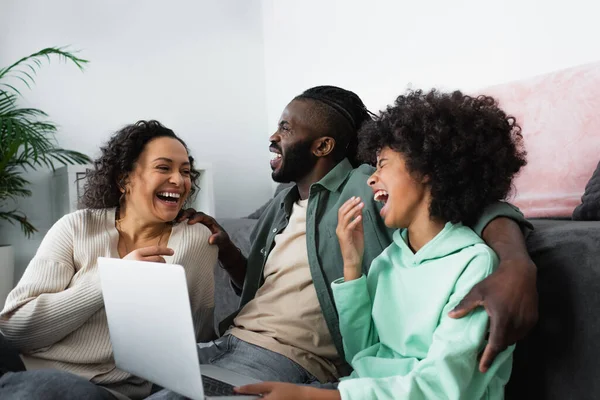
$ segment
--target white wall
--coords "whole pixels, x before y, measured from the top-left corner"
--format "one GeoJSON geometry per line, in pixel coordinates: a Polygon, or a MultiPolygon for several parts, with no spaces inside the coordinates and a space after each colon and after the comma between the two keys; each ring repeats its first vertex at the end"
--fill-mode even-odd
{"type": "Polygon", "coordinates": [[[390,103],[410,84],[414,88],[476,89],[575,65],[600,60],[600,25],[597,21],[598,5],[591,0],[549,1],[523,0],[423,0],[419,1],[311,0],[297,1],[263,0],[268,122],[277,121],[282,110],[293,96],[312,86],[323,84],[337,85],[355,91],[373,112],[390,103]]]}
{"type": "MultiPolygon", "coordinates": [[[[5,65],[47,46],[71,45],[81,51],[80,56],[92,62],[83,74],[73,66],[54,61],[39,72],[37,84],[32,91],[24,91],[30,104],[46,111],[61,127],[58,137],[61,146],[79,150],[93,156],[98,155],[98,148],[117,128],[140,119],[158,119],[186,140],[197,160],[213,162],[217,217],[237,217],[246,215],[264,203],[271,194],[270,170],[268,164],[268,127],[266,118],[265,85],[261,5],[258,0],[196,1],[154,1],[4,0],[0,3],[0,65],[5,65]]],[[[40,232],[31,240],[26,240],[17,227],[0,224],[0,243],[15,244],[18,278],[50,226],[49,171],[30,174],[34,197],[18,203],[40,232]]]]}
{"type": "MultiPolygon", "coordinates": [[[[384,1],[348,0],[288,0],[152,1],[2,0],[0,7],[0,66],[45,46],[69,44],[82,50],[81,56],[92,60],[88,70],[82,74],[72,67],[55,63],[42,69],[35,90],[26,93],[31,104],[47,111],[61,126],[59,144],[95,155],[99,144],[121,125],[143,118],[157,118],[185,138],[198,159],[215,163],[216,216],[243,216],[262,204],[271,193],[267,146],[268,134],[275,129],[280,113],[292,97],[309,87],[321,84],[335,84],[356,91],[374,112],[389,103],[408,86],[474,89],[600,59],[596,5],[593,1],[475,0],[384,1]]],[[[18,277],[50,225],[48,172],[32,174],[34,197],[19,203],[40,230],[33,240],[23,240],[17,228],[0,225],[0,242],[13,242],[17,250],[18,277]]]]}

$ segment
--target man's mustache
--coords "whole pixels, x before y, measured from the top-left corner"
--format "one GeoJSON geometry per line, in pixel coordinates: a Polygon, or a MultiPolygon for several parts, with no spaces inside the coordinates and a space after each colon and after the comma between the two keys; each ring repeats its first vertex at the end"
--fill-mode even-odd
{"type": "Polygon", "coordinates": [[[276,145],[272,143],[269,147],[270,151],[280,153],[281,155],[282,151],[277,145],[276,145]]]}

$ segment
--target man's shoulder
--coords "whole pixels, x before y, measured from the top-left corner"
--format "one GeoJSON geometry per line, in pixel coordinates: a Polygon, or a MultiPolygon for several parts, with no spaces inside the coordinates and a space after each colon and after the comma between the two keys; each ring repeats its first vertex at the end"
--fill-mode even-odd
{"type": "Polygon", "coordinates": [[[360,174],[362,174],[367,177],[368,177],[374,173],[376,169],[374,166],[367,164],[361,164],[361,165],[353,170],[353,172],[360,174]]]}
{"type": "Polygon", "coordinates": [[[348,182],[359,182],[364,185],[368,184],[367,183],[367,179],[375,172],[375,168],[372,166],[367,164],[363,164],[358,167],[352,170],[349,175],[348,182]]]}
{"type": "Polygon", "coordinates": [[[371,194],[371,189],[368,184],[368,178],[375,172],[375,168],[367,164],[364,164],[354,169],[350,172],[346,181],[342,189],[342,192],[352,192],[351,195],[356,195],[360,196],[364,194],[371,194]]]}

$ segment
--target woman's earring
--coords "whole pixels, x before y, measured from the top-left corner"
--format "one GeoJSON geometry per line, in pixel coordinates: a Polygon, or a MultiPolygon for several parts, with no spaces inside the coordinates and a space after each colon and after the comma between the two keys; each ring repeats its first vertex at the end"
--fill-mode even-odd
{"type": "Polygon", "coordinates": [[[124,202],[126,194],[126,189],[122,186],[120,186],[119,189],[121,193],[121,196],[119,198],[119,205],[122,205],[124,202]]]}

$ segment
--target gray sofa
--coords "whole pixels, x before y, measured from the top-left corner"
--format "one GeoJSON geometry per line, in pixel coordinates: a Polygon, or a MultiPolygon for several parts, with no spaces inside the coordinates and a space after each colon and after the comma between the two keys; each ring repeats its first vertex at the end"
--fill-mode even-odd
{"type": "Polygon", "coordinates": [[[600,318],[600,261],[600,221],[542,220],[532,220],[535,229],[527,238],[529,252],[538,268],[539,322],[529,336],[517,344],[512,377],[507,389],[507,399],[554,399],[558,400],[581,399],[600,399],[600,318]]]}
{"type": "MultiPolygon", "coordinates": [[[[528,237],[527,242],[530,253],[538,268],[539,322],[530,335],[517,345],[512,376],[506,391],[507,399],[547,399],[551,400],[586,399],[600,399],[600,320],[595,319],[600,315],[600,222],[580,222],[568,220],[541,220],[532,220],[535,229],[528,237]]],[[[226,273],[216,266],[216,300],[215,320],[219,321],[236,309],[239,299],[232,290],[226,273]]],[[[219,221],[243,253],[247,254],[250,247],[249,236],[258,219],[246,218],[242,219],[223,219],[219,221]]],[[[257,218],[259,213],[255,213],[252,217],[257,218]]]]}

